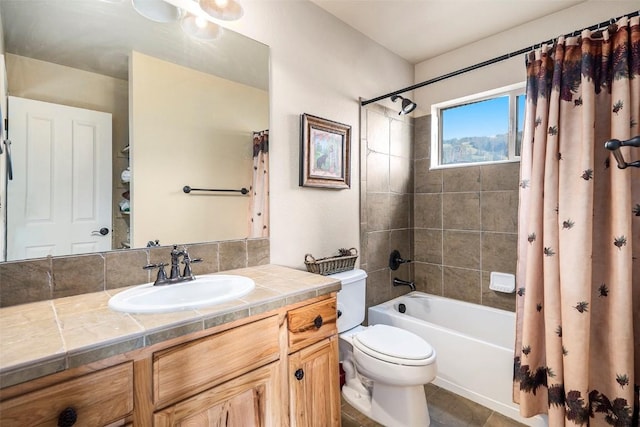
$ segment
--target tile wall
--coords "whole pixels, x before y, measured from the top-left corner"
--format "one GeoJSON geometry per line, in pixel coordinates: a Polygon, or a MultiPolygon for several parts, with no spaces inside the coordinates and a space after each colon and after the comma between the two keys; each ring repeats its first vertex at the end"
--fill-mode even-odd
{"type": "Polygon", "coordinates": [[[403,258],[412,259],[413,195],[413,130],[412,119],[405,116],[399,116],[397,111],[374,105],[361,109],[361,249],[360,266],[368,272],[367,287],[367,306],[374,305],[410,291],[408,287],[393,288],[392,279],[396,277],[410,281],[413,277],[411,264],[403,264],[397,271],[392,271],[388,268],[390,252],[394,249],[399,250],[403,258]]]}
{"type": "Polygon", "coordinates": [[[515,295],[498,293],[489,289],[489,278],[492,271],[515,274],[516,263],[517,219],[518,200],[519,162],[429,171],[431,122],[430,115],[414,119],[398,115],[396,111],[373,104],[361,110],[361,266],[369,275],[367,289],[367,306],[374,305],[409,291],[406,287],[394,288],[391,281],[395,277],[414,281],[418,290],[441,296],[514,311],[515,307],[515,295]],[[388,268],[389,255],[392,249],[398,249],[404,258],[413,259],[413,263],[403,265],[394,272],[388,268]]]}
{"type": "MultiPolygon", "coordinates": [[[[144,265],[163,262],[169,264],[171,246],[153,248],[124,250],[73,256],[52,257],[21,261],[0,263],[0,308],[20,304],[140,284],[155,280],[155,271],[141,269],[144,265]]],[[[192,259],[200,258],[204,261],[191,265],[195,275],[267,264],[270,262],[269,239],[244,239],[246,240],[212,242],[186,245],[192,259]]]]}
{"type": "Polygon", "coordinates": [[[515,310],[515,294],[505,294],[489,290],[489,278],[492,271],[515,274],[516,263],[519,162],[434,170],[429,170],[431,132],[429,115],[415,119],[414,167],[415,171],[414,216],[414,279],[426,292],[451,298],[513,311],[515,310]]]}

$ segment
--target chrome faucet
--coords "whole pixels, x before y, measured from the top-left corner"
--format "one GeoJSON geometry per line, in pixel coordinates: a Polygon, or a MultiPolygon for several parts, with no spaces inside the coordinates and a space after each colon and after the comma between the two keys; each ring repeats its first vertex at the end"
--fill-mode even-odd
{"type": "Polygon", "coordinates": [[[177,245],[173,245],[173,248],[170,254],[171,260],[170,274],[168,278],[164,268],[167,264],[166,263],[150,264],[143,267],[143,269],[149,269],[158,268],[158,272],[157,277],[154,283],[154,286],[173,284],[196,279],[191,270],[191,264],[201,262],[203,259],[191,259],[185,246],[179,251],[177,245]],[[179,265],[181,256],[184,268],[181,273],[179,265]]]}
{"type": "Polygon", "coordinates": [[[397,278],[393,278],[393,285],[394,287],[401,286],[409,286],[412,292],[416,290],[415,283],[411,281],[408,281],[397,278]]]}

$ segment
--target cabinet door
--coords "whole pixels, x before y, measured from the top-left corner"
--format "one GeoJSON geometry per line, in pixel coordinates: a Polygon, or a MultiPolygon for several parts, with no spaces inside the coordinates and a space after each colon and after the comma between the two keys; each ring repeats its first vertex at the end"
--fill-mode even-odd
{"type": "Polygon", "coordinates": [[[42,389],[0,403],[0,426],[53,426],[58,425],[58,420],[63,412],[70,419],[76,418],[75,426],[86,426],[125,425],[124,421],[114,422],[112,420],[122,420],[133,411],[133,365],[131,361],[101,370],[42,389]]]}
{"type": "Polygon", "coordinates": [[[340,402],[338,352],[338,344],[337,337],[335,336],[319,342],[290,355],[289,362],[289,378],[291,417],[291,424],[295,427],[317,427],[340,426],[340,402]]]}
{"type": "Polygon", "coordinates": [[[282,425],[281,408],[279,362],[276,362],[236,378],[167,408],[154,414],[154,426],[159,427],[174,426],[178,427],[211,426],[238,427],[257,427],[268,426],[277,427],[282,425]]]}
{"type": "Polygon", "coordinates": [[[266,318],[161,351],[154,353],[153,370],[153,386],[156,408],[164,407],[194,395],[259,368],[277,360],[280,352],[278,315],[266,318]]]}

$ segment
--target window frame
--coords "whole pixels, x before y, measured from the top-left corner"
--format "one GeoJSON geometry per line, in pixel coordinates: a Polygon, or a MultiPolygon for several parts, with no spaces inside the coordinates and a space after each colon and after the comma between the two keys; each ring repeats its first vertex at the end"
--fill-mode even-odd
{"type": "Polygon", "coordinates": [[[525,82],[522,82],[514,84],[438,103],[431,106],[431,118],[432,122],[431,131],[431,144],[430,169],[443,169],[515,162],[520,161],[520,156],[515,153],[516,147],[518,110],[517,105],[518,96],[525,96],[525,82]],[[442,140],[442,111],[451,108],[496,98],[509,95],[508,159],[490,161],[446,164],[441,164],[442,140]]]}

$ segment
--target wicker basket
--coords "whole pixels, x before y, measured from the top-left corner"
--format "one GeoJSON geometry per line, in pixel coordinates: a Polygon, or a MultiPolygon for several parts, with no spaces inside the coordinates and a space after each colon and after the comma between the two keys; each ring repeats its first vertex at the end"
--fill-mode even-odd
{"type": "Polygon", "coordinates": [[[326,258],[316,259],[310,254],[305,254],[305,264],[308,272],[324,275],[328,275],[350,270],[354,269],[355,263],[358,256],[357,249],[352,248],[350,249],[340,249],[340,255],[326,258]]]}

